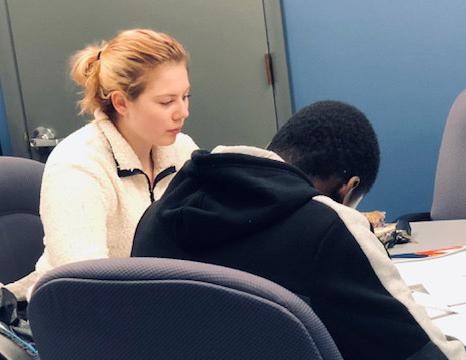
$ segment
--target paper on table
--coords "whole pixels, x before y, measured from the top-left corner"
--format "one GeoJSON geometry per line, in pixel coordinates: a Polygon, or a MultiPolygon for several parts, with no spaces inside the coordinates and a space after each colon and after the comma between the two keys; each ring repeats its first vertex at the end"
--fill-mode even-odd
{"type": "Polygon", "coordinates": [[[423,284],[428,279],[441,279],[445,282],[449,282],[451,287],[455,285],[450,282],[450,278],[466,277],[466,252],[461,252],[447,256],[436,258],[430,258],[424,261],[404,262],[396,263],[395,265],[398,269],[403,279],[408,285],[419,284],[423,284]]]}
{"type": "Polygon", "coordinates": [[[466,330],[465,332],[466,324],[466,314],[457,314],[443,317],[433,320],[434,324],[445,334],[451,335],[466,344],[466,330]]]}
{"type": "Polygon", "coordinates": [[[457,338],[466,344],[466,252],[461,252],[449,256],[434,258],[424,261],[399,263],[395,264],[399,271],[402,278],[414,291],[413,295],[418,303],[423,305],[436,326],[440,328],[443,333],[457,338]],[[421,291],[426,290],[427,294],[421,291]]]}
{"type": "Polygon", "coordinates": [[[438,328],[445,334],[456,338],[466,344],[466,305],[453,306],[449,306],[446,304],[441,302],[436,298],[424,292],[423,286],[419,285],[410,287],[413,289],[412,294],[416,302],[424,307],[429,317],[438,328]]]}
{"type": "Polygon", "coordinates": [[[429,294],[424,293],[416,291],[413,291],[412,294],[414,298],[417,303],[424,306],[429,317],[429,318],[433,319],[454,314],[456,313],[456,309],[451,308],[446,304],[440,302],[429,294]]]}
{"type": "MultiPolygon", "coordinates": [[[[461,305],[466,304],[466,277],[458,276],[449,276],[445,278],[433,278],[425,280],[423,284],[426,290],[433,296],[441,302],[446,304],[450,306],[461,305]]],[[[466,323],[464,324],[465,328],[466,328],[466,323]]]]}
{"type": "Polygon", "coordinates": [[[460,313],[466,315],[466,304],[463,305],[453,306],[452,305],[451,309],[458,313],[460,313]]]}

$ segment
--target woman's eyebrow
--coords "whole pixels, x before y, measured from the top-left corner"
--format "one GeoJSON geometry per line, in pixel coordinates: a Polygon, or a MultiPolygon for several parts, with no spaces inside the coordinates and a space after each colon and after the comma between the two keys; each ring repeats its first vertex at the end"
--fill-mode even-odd
{"type": "MultiPolygon", "coordinates": [[[[179,95],[177,94],[160,94],[158,95],[153,96],[155,97],[175,97],[179,95]]],[[[191,89],[190,85],[183,93],[189,92],[191,89]]]]}

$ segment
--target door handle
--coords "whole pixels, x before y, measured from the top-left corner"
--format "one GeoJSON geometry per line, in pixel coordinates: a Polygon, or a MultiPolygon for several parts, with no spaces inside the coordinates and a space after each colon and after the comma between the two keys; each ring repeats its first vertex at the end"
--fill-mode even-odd
{"type": "Polygon", "coordinates": [[[56,138],[54,130],[50,128],[38,127],[32,133],[30,140],[30,148],[46,148],[55,147],[63,138],[56,138]]]}
{"type": "Polygon", "coordinates": [[[63,139],[48,139],[32,138],[30,141],[30,146],[33,148],[52,147],[54,147],[63,139]]]}

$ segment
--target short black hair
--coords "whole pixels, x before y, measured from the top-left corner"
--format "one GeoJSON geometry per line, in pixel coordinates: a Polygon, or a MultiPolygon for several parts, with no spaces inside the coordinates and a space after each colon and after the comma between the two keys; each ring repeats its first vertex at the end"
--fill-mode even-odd
{"type": "Polygon", "coordinates": [[[380,152],[377,137],[374,130],[366,116],[354,106],[338,101],[320,101],[303,108],[292,116],[273,138],[268,149],[278,154],[287,162],[299,168],[310,177],[316,177],[325,180],[332,176],[337,176],[345,183],[353,176],[360,176],[360,184],[355,190],[355,194],[366,194],[371,188],[375,181],[378,171],[380,159],[380,152]]]}

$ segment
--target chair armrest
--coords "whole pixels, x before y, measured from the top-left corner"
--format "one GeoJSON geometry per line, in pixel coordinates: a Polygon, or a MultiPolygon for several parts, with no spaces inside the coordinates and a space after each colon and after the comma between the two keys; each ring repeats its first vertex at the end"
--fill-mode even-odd
{"type": "Polygon", "coordinates": [[[409,222],[410,222],[432,221],[430,212],[420,212],[418,213],[411,213],[405,214],[399,217],[395,220],[395,222],[399,220],[405,220],[409,222]]]}

